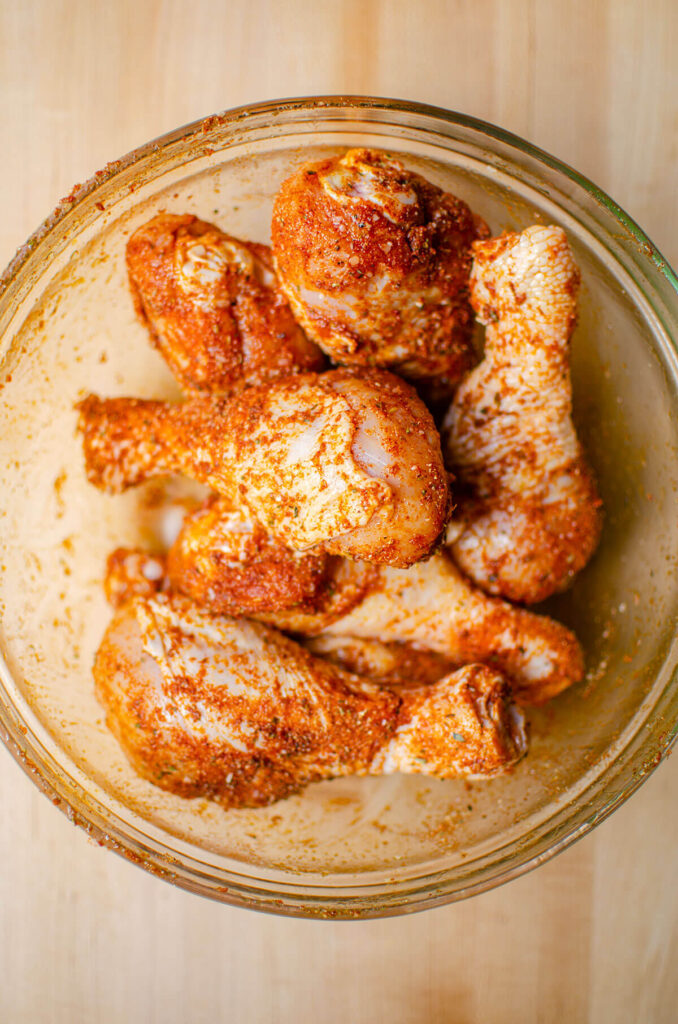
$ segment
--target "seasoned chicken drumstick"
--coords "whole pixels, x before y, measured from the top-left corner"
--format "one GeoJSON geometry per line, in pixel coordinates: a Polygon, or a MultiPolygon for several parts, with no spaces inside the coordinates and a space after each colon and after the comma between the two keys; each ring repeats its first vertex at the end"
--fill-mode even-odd
{"type": "Polygon", "coordinates": [[[489,234],[485,224],[464,204],[382,152],[359,149],[303,166],[283,183],[275,201],[272,224],[272,245],[280,283],[297,318],[307,332],[337,363],[390,367],[403,376],[423,384],[427,395],[434,399],[450,395],[453,387],[475,360],[471,339],[473,319],[467,296],[471,241],[489,234]]]}
{"type": "Polygon", "coordinates": [[[582,654],[574,635],[559,623],[488,596],[468,582],[444,554],[435,555],[428,561],[401,572],[336,557],[327,559],[323,575],[310,580],[301,560],[313,554],[300,555],[268,540],[263,552],[251,549],[245,565],[234,560],[243,534],[228,534],[224,520],[209,521],[210,509],[190,515],[167,556],[168,585],[210,610],[254,617],[303,638],[309,650],[369,679],[388,685],[407,681],[432,682],[465,663],[476,661],[496,665],[513,683],[517,701],[524,704],[541,704],[582,678],[582,654]],[[305,596],[295,604],[294,597],[305,587],[305,596]]]}
{"type": "Polygon", "coordinates": [[[227,393],[243,383],[260,384],[295,373],[322,370],[325,361],[322,352],[306,337],[294,319],[273,270],[271,252],[267,246],[240,241],[192,215],[160,214],[137,230],[127,242],[127,271],[137,309],[174,376],[185,390],[227,393]]]}
{"type": "MultiPolygon", "coordinates": [[[[562,624],[487,595],[469,583],[445,554],[439,553],[407,570],[371,566],[336,558],[324,590],[316,594],[316,611],[303,607],[264,611],[253,607],[253,601],[237,589],[238,569],[229,605],[233,614],[244,614],[296,636],[314,652],[376,681],[402,683],[410,666],[410,678],[427,683],[464,664],[478,662],[494,666],[510,679],[516,701],[524,705],[541,705],[582,678],[583,655],[574,634],[562,624]]],[[[225,607],[224,596],[228,591],[230,571],[222,566],[214,600],[206,586],[196,587],[190,574],[172,573],[173,549],[167,559],[170,576],[157,577],[157,558],[149,558],[148,571],[141,552],[115,553],[109,561],[106,593],[119,596],[118,603],[135,594],[149,594],[158,588],[182,591],[212,612],[225,607]],[[128,575],[120,574],[123,566],[128,566],[128,575]],[[149,573],[158,583],[148,583],[149,573]]],[[[201,563],[208,562],[212,549],[208,535],[202,535],[201,563]]],[[[255,562],[247,568],[256,574],[255,562]]]]}
{"type": "Polygon", "coordinates": [[[316,548],[303,552],[294,551],[275,539],[258,524],[250,520],[223,498],[214,498],[186,517],[179,533],[168,554],[167,573],[174,588],[215,612],[237,615],[291,608],[315,609],[321,601],[336,557],[316,548]]]}
{"type": "Polygon", "coordinates": [[[294,615],[312,615],[314,620],[322,614],[328,623],[348,611],[362,599],[376,577],[376,567],[368,563],[343,559],[316,547],[302,553],[285,546],[222,499],[215,499],[187,516],[180,531],[168,553],[166,573],[172,588],[214,612],[249,616],[253,614],[294,609],[294,615]]]}
{"type": "Polygon", "coordinates": [[[228,807],[261,806],[290,795],[311,781],[350,774],[423,773],[443,777],[487,777],[503,772],[523,755],[527,747],[523,716],[511,702],[509,688],[499,674],[483,666],[469,666],[434,685],[398,696],[314,657],[283,635],[247,620],[212,616],[177,597],[136,598],[117,611],[96,656],[94,673],[98,696],[107,710],[107,720],[138,773],[157,785],[185,797],[204,795],[228,807]]]}
{"type": "Polygon", "coordinates": [[[541,705],[583,677],[583,659],[581,649],[573,633],[556,621],[488,596],[468,582],[443,552],[404,571],[381,565],[376,581],[362,600],[350,611],[328,624],[326,618],[298,615],[292,611],[257,616],[283,630],[306,635],[320,633],[341,637],[379,638],[382,642],[403,642],[418,645],[440,654],[457,665],[479,662],[493,665],[510,679],[517,702],[529,705],[541,705]]]}
{"type": "Polygon", "coordinates": [[[79,404],[88,477],[93,484],[116,493],[153,475],[180,471],[220,492],[290,548],[301,551],[321,543],[329,553],[405,567],[428,554],[446,523],[450,495],[434,422],[422,402],[405,382],[385,372],[340,369],[317,375],[309,374],[241,391],[230,399],[202,398],[179,405],[132,399],[101,399],[91,395],[79,404]]]}
{"type": "Polygon", "coordinates": [[[460,385],[444,422],[444,457],[464,491],[447,535],[455,561],[483,590],[522,602],[537,602],[566,587],[591,556],[599,538],[602,516],[595,481],[572,424],[569,340],[575,321],[579,274],[562,228],[533,226],[520,233],[475,243],[470,297],[479,320],[487,325],[485,358],[460,385]]]}
{"type": "Polygon", "coordinates": [[[371,638],[319,634],[299,641],[311,653],[379,685],[393,688],[418,686],[433,684],[459,667],[454,661],[436,652],[410,644],[394,641],[387,643],[371,638]]]}
{"type": "MultiPolygon", "coordinates": [[[[197,606],[209,611],[248,617],[263,610],[286,609],[288,600],[307,578],[303,570],[298,580],[289,581],[293,558],[300,556],[267,537],[261,562],[251,540],[257,531],[252,525],[238,522],[238,527],[249,527],[253,532],[244,531],[244,542],[239,529],[231,535],[224,529],[230,515],[216,508],[222,503],[218,500],[187,517],[184,527],[165,558],[140,549],[117,548],[107,559],[104,589],[110,604],[117,609],[134,597],[149,597],[170,591],[189,597],[197,606]],[[210,522],[210,513],[214,510],[217,521],[210,522]]],[[[297,639],[307,651],[372,682],[391,687],[424,685],[436,682],[460,666],[450,659],[431,650],[396,641],[387,643],[371,638],[321,634],[297,639]]],[[[377,580],[378,567],[327,555],[332,572],[312,599],[310,592],[295,614],[297,625],[305,619],[315,627],[322,614],[329,624],[358,604],[377,580]],[[320,606],[312,612],[308,607],[314,600],[320,606]]]]}

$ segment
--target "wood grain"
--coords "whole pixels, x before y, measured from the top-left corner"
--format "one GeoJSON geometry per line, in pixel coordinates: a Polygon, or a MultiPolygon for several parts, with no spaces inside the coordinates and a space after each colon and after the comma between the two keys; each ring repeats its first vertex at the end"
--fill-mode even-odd
{"type": "MultiPolygon", "coordinates": [[[[671,1024],[678,1004],[678,757],[668,760],[633,799],[594,834],[530,876],[471,901],[413,917],[348,925],[274,919],[221,907],[171,889],[90,843],[42,798],[3,749],[0,753],[0,907],[0,1020],[9,1024],[213,1021],[217,1020],[429,1024],[644,1021],[671,1024]]],[[[110,159],[181,123],[229,106],[278,96],[362,92],[426,101],[480,116],[526,136],[592,177],[638,220],[669,259],[678,262],[678,217],[675,169],[678,156],[677,61],[678,7],[673,0],[573,0],[569,4],[537,0],[290,0],[283,4],[268,0],[119,0],[115,4],[86,0],[0,0],[1,262],[5,261],[64,193],[110,159]]]]}

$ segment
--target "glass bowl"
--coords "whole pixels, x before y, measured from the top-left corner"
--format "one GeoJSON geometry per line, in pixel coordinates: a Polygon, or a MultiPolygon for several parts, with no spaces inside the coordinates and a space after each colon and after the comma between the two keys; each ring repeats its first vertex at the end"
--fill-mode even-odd
{"type": "Polygon", "coordinates": [[[4,274],[0,299],[0,511],[3,545],[0,567],[0,734],[10,750],[48,797],[96,840],[172,883],[225,902],[288,914],[325,917],[373,917],[430,907],[486,890],[533,868],[587,832],[630,795],[669,749],[678,727],[675,626],[678,603],[676,487],[678,476],[676,396],[678,301],[675,277],[647,237],[615,203],[582,176],[521,140],[487,124],[439,109],[384,99],[328,97],[259,104],[193,123],[135,151],[74,190],[26,243],[4,274]],[[510,776],[485,783],[402,777],[339,780],[310,786],[303,794],[263,810],[225,811],[205,800],[181,800],[137,778],[106,728],[91,685],[92,658],[109,616],[100,586],[105,556],[114,546],[158,540],[166,524],[166,505],[178,510],[191,496],[179,480],[156,483],[112,499],[86,485],[72,404],[85,392],[174,397],[177,389],[135,318],[125,279],[124,246],[130,232],[160,209],[193,212],[246,239],[267,240],[272,198],[282,178],[301,160],[354,145],[381,147],[464,199],[498,232],[537,222],[555,222],[566,228],[583,274],[580,321],[572,344],[576,421],[599,478],[607,515],[601,548],[571,589],[546,609],[576,629],[587,653],[586,681],[532,716],[532,752],[510,776]]]}

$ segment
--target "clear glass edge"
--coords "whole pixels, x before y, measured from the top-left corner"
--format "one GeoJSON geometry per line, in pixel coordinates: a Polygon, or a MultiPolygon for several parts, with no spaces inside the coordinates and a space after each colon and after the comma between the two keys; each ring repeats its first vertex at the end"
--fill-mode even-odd
{"type": "MultiPolygon", "coordinates": [[[[169,883],[220,902],[290,916],[335,919],[378,918],[428,909],[474,896],[529,872],[585,836],[630,797],[668,755],[678,738],[678,671],[676,667],[656,702],[652,736],[642,736],[642,723],[624,749],[635,748],[632,757],[622,762],[619,755],[576,800],[535,832],[485,856],[460,886],[450,869],[420,875],[401,881],[387,880],[368,885],[344,886],[309,886],[300,875],[298,882],[284,882],[274,891],[244,883],[224,869],[223,880],[216,880],[199,862],[181,863],[173,854],[135,828],[126,825],[124,834],[109,819],[96,798],[86,797],[77,782],[53,765],[52,756],[19,718],[13,715],[11,707],[0,705],[0,739],[31,780],[72,823],[84,830],[92,840],[169,883]],[[588,814],[582,812],[602,790],[608,798],[588,814]],[[670,726],[661,725],[664,716],[673,722],[670,726]]],[[[471,860],[463,865],[464,871],[473,865],[471,860]]],[[[3,671],[10,671],[0,658],[3,671]]]]}
{"type": "Polygon", "coordinates": [[[292,97],[235,107],[188,123],[135,148],[122,157],[109,163],[82,184],[76,185],[68,196],[64,197],[21,246],[0,277],[0,294],[16,276],[36,246],[54,226],[99,187],[125,170],[174,143],[182,141],[200,132],[206,135],[215,128],[233,126],[246,119],[268,114],[275,116],[294,111],[309,112],[313,110],[338,113],[350,109],[358,111],[395,111],[427,117],[483,134],[525,154],[569,178],[608,210],[641,245],[645,254],[678,294],[678,277],[668,261],[634,219],[613,199],[593,182],[566,163],[517,135],[483,120],[440,107],[392,98],[337,94],[314,97],[292,97]]]}

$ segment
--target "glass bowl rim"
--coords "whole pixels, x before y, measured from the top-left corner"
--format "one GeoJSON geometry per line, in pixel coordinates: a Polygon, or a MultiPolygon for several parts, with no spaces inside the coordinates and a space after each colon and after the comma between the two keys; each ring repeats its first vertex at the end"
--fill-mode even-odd
{"type": "MultiPolygon", "coordinates": [[[[225,886],[196,867],[182,865],[170,851],[129,825],[121,830],[72,777],[66,784],[63,773],[53,769],[49,754],[28,729],[0,700],[0,739],[40,790],[91,838],[146,870],[185,889],[233,905],[293,916],[345,919],[391,916],[441,905],[491,889],[533,869],[587,834],[627,799],[658,766],[678,738],[678,716],[659,736],[653,749],[643,757],[623,785],[615,784],[625,764],[614,775],[617,759],[607,766],[595,782],[613,794],[582,821],[571,823],[572,815],[559,815],[557,827],[542,829],[539,849],[531,856],[529,849],[520,850],[521,840],[512,843],[519,848],[508,858],[494,856],[488,868],[481,868],[469,884],[451,885],[444,870],[421,875],[390,888],[388,881],[375,886],[304,886],[302,874],[276,891],[243,883],[238,875],[225,886]]],[[[187,123],[130,151],[72,189],[28,238],[0,276],[0,299],[40,252],[40,246],[61,221],[109,181],[167,147],[215,129],[224,130],[261,115],[307,114],[346,110],[359,120],[361,112],[395,111],[424,117],[492,139],[569,179],[611,214],[631,237],[644,262],[651,264],[651,272],[661,275],[678,298],[678,278],[667,261],[637,223],[610,196],[574,168],[517,135],[478,118],[436,106],[390,98],[342,94],[288,98],[243,105],[187,123]]],[[[664,699],[676,677],[675,670],[661,693],[664,699]]],[[[11,672],[0,655],[0,677],[11,672]]],[[[651,736],[646,737],[644,746],[650,745],[651,736]]]]}

